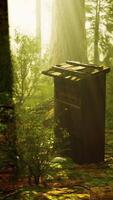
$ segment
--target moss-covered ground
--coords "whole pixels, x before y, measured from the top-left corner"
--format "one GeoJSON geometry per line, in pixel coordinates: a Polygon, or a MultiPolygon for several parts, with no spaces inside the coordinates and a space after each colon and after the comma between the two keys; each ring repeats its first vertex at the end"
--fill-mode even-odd
{"type": "MultiPolygon", "coordinates": [[[[58,157],[54,158],[52,162],[51,163],[50,169],[47,174],[46,179],[47,184],[46,187],[42,184],[38,186],[33,185],[32,187],[27,184],[27,180],[21,180],[17,183],[8,191],[5,190],[6,185],[4,186],[4,190],[2,186],[0,192],[0,200],[35,200],[39,199],[39,200],[43,199],[54,200],[73,200],[86,199],[84,200],[91,199],[95,200],[98,199],[113,199],[113,155],[113,132],[107,132],[106,135],[106,144],[105,149],[106,153],[105,158],[105,162],[99,164],[81,165],[76,164],[69,158],[64,158],[58,157]]],[[[3,181],[1,177],[0,184],[1,184],[1,186],[3,181]]]]}

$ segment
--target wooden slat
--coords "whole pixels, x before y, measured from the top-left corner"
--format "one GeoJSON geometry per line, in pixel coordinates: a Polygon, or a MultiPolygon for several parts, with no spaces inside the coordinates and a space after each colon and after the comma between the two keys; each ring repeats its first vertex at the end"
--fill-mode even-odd
{"type": "Polygon", "coordinates": [[[86,64],[73,61],[66,61],[67,64],[70,64],[76,66],[81,66],[88,67],[100,70],[103,70],[103,66],[99,66],[92,64],[86,64]]]}
{"type": "Polygon", "coordinates": [[[60,67],[56,65],[52,68],[59,70],[60,72],[64,71],[62,72],[66,72],[70,73],[74,75],[83,76],[89,76],[87,75],[89,74],[82,71],[76,71],[78,70],[73,71],[69,69],[63,68],[65,67],[60,67]]]}

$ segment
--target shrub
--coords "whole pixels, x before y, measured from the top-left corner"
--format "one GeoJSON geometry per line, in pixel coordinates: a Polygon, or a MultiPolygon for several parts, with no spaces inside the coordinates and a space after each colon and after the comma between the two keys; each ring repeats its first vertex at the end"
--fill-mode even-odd
{"type": "Polygon", "coordinates": [[[19,112],[17,124],[17,131],[18,137],[17,141],[18,157],[20,168],[22,170],[24,169],[23,173],[28,175],[29,179],[29,183],[31,183],[31,178],[34,177],[36,185],[37,184],[39,183],[39,178],[45,174],[49,166],[49,164],[53,154],[54,140],[53,127],[52,118],[50,119],[51,121],[51,126],[48,121],[48,117],[47,116],[48,110],[45,110],[45,107],[42,105],[38,111],[38,113],[36,109],[21,110],[21,112],[19,112]]]}
{"type": "Polygon", "coordinates": [[[12,48],[12,59],[14,75],[14,90],[13,97],[14,101],[17,106],[28,106],[32,107],[36,105],[38,101],[40,103],[52,95],[51,81],[47,77],[43,76],[41,72],[43,71],[43,69],[48,67],[48,62],[49,56],[48,58],[48,53],[45,53],[42,57],[41,52],[40,39],[41,38],[37,39],[33,37],[16,33],[15,37],[13,41],[13,42],[15,46],[14,51],[12,48]]]}

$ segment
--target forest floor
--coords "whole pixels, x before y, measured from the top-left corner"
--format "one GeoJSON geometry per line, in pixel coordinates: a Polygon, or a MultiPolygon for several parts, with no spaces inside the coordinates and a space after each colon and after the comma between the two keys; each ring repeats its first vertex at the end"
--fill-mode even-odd
{"type": "Polygon", "coordinates": [[[47,186],[42,185],[36,186],[33,183],[32,187],[28,185],[27,178],[20,179],[14,184],[10,184],[8,181],[8,173],[0,174],[0,200],[38,200],[36,199],[43,200],[78,200],[82,199],[87,200],[95,200],[99,199],[104,200],[113,200],[113,132],[106,132],[106,144],[105,148],[106,152],[105,158],[105,162],[95,165],[96,164],[83,165],[79,165],[74,163],[68,158],[61,158],[59,157],[55,158],[51,165],[51,169],[48,175],[47,186]]]}

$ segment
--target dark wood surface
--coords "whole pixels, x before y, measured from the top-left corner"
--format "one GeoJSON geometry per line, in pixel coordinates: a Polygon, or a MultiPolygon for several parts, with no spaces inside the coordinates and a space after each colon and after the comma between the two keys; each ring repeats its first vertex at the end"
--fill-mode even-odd
{"type": "MultiPolygon", "coordinates": [[[[61,77],[53,75],[54,79],[54,88],[55,110],[55,122],[56,124],[55,129],[55,133],[58,139],[59,143],[59,148],[61,148],[67,144],[67,149],[61,154],[63,155],[70,156],[76,163],[85,164],[92,163],[96,163],[104,161],[104,157],[105,135],[105,115],[106,81],[106,74],[109,70],[109,68],[102,68],[99,70],[96,68],[97,71],[90,76],[84,76],[84,78],[80,77],[74,80],[64,78],[67,76],[61,77]],[[63,132],[68,132],[68,138],[63,140],[63,132]]],[[[64,73],[64,71],[59,65],[60,70],[64,73]]],[[[67,74],[68,76],[68,71],[67,74]]]]}
{"type": "Polygon", "coordinates": [[[91,163],[100,162],[104,160],[104,146],[105,114],[105,76],[101,76],[88,80],[84,80],[83,82],[75,83],[74,85],[64,81],[55,80],[55,114],[56,122],[58,119],[58,128],[56,128],[56,135],[60,137],[59,133],[59,126],[62,130],[66,130],[70,135],[70,156],[78,163],[91,163]]]}

